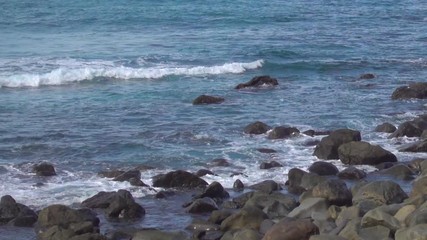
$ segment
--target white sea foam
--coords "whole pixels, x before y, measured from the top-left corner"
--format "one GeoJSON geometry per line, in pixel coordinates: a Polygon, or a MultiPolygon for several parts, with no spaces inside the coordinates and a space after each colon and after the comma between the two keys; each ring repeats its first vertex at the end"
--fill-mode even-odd
{"type": "MultiPolygon", "coordinates": [[[[100,77],[120,79],[156,79],[172,75],[179,75],[200,76],[226,74],[236,74],[245,72],[246,70],[260,68],[263,64],[263,60],[259,60],[245,63],[239,62],[227,63],[222,65],[210,66],[165,66],[137,67],[137,68],[114,64],[111,62],[80,62],[71,60],[57,61],[53,62],[57,67],[47,72],[41,73],[33,73],[35,69],[31,69],[32,66],[22,65],[19,68],[26,68],[26,73],[20,73],[0,72],[0,87],[36,87],[46,85],[60,85],[75,82],[89,80],[100,77]],[[31,70],[30,74],[27,70],[31,70]]],[[[37,68],[44,70],[44,66],[37,68]]]]}

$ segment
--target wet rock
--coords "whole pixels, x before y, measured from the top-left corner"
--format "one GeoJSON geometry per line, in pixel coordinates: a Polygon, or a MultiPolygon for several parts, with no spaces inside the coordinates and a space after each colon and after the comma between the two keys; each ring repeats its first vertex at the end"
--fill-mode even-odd
{"type": "Polygon", "coordinates": [[[35,172],[37,176],[52,176],[56,175],[56,173],[55,169],[53,165],[49,163],[42,163],[33,166],[33,172],[35,172]]]}
{"type": "Polygon", "coordinates": [[[251,79],[251,80],[245,83],[238,84],[235,88],[236,89],[241,89],[251,87],[257,87],[270,86],[274,86],[278,85],[278,83],[277,79],[273,78],[272,78],[269,76],[258,76],[251,79]]]}
{"type": "Polygon", "coordinates": [[[255,207],[262,209],[266,213],[267,213],[269,217],[283,217],[291,211],[298,205],[295,199],[292,195],[288,194],[284,194],[280,192],[275,192],[270,194],[262,192],[254,192],[246,202],[244,203],[244,207],[248,206],[255,207]],[[273,209],[277,210],[273,213],[272,211],[273,209]]]}
{"type": "Polygon", "coordinates": [[[203,188],[207,186],[208,185],[206,181],[205,181],[199,177],[191,173],[181,170],[176,170],[178,171],[173,171],[166,174],[162,174],[154,176],[153,179],[153,187],[174,188],[203,188]]]}
{"type": "Polygon", "coordinates": [[[207,175],[215,175],[213,172],[207,169],[201,169],[199,170],[194,174],[200,177],[207,175]]]}
{"type": "Polygon", "coordinates": [[[379,173],[382,174],[391,176],[397,179],[404,180],[412,180],[415,178],[414,175],[415,174],[410,168],[405,165],[401,164],[397,164],[391,167],[380,171],[379,173]]]}
{"type": "Polygon", "coordinates": [[[393,231],[393,232],[400,228],[401,226],[400,222],[395,218],[389,214],[380,210],[381,209],[374,209],[369,211],[363,216],[363,217],[361,221],[361,227],[363,228],[372,227],[379,226],[377,225],[383,226],[393,231]]]}
{"type": "Polygon", "coordinates": [[[309,172],[319,174],[317,175],[325,176],[332,175],[336,175],[339,171],[337,167],[331,163],[322,161],[318,161],[314,163],[308,168],[308,170],[309,172]]]}
{"type": "Polygon", "coordinates": [[[427,117],[426,115],[422,115],[411,121],[408,121],[403,123],[398,126],[397,130],[390,135],[389,138],[402,137],[404,136],[409,137],[419,137],[422,135],[423,131],[427,129],[427,117]]]}
{"type": "Polygon", "coordinates": [[[331,159],[338,159],[338,149],[342,144],[347,143],[353,141],[360,141],[361,137],[360,132],[348,129],[340,129],[335,131],[331,132],[329,136],[322,138],[319,144],[315,147],[314,155],[320,159],[330,160],[331,159]]]}
{"type": "Polygon", "coordinates": [[[193,105],[211,104],[217,104],[221,103],[225,101],[225,99],[221,97],[211,96],[206,95],[202,95],[193,100],[193,105]]]}
{"type": "Polygon", "coordinates": [[[216,210],[212,211],[212,212],[208,220],[210,222],[216,224],[221,224],[223,220],[224,220],[230,216],[234,213],[234,211],[227,209],[219,209],[221,210],[216,210]]]}
{"type": "Polygon", "coordinates": [[[368,201],[378,206],[385,204],[400,203],[405,199],[409,197],[407,195],[398,184],[392,181],[374,181],[360,187],[356,194],[354,195],[353,200],[353,204],[355,205],[363,201],[368,201]]]}
{"type": "Polygon", "coordinates": [[[311,219],[302,219],[292,220],[285,218],[277,223],[267,231],[262,240],[308,240],[310,236],[315,235],[319,233],[319,231],[316,225],[312,223],[311,219]]]}
{"type": "Polygon", "coordinates": [[[240,181],[242,180],[237,179],[233,184],[233,189],[236,191],[242,191],[244,188],[244,184],[240,181]]]}
{"type": "Polygon", "coordinates": [[[283,139],[293,137],[299,134],[300,132],[297,128],[291,127],[280,126],[272,129],[268,134],[268,139],[283,139]]]}
{"type": "Polygon", "coordinates": [[[379,146],[370,144],[362,141],[356,142],[351,142],[343,144],[338,148],[339,159],[345,164],[356,165],[375,165],[384,162],[397,162],[397,159],[395,155],[379,146]]]}
{"type": "Polygon", "coordinates": [[[113,170],[111,171],[102,171],[98,173],[98,176],[108,178],[115,178],[124,173],[126,172],[122,170],[113,170]]]}
{"type": "Polygon", "coordinates": [[[100,192],[92,197],[83,201],[81,205],[90,208],[97,208],[104,209],[107,216],[113,218],[136,219],[143,217],[145,214],[145,209],[137,203],[135,201],[131,193],[125,190],[119,190],[116,192],[100,192]]]}
{"type": "Polygon", "coordinates": [[[379,125],[375,128],[376,133],[377,132],[392,133],[396,131],[398,129],[395,126],[389,123],[384,123],[379,125]]]}
{"type": "Polygon", "coordinates": [[[132,239],[133,240],[177,240],[188,239],[188,235],[183,232],[170,232],[154,229],[142,229],[133,234],[132,239]]]}
{"type": "Polygon", "coordinates": [[[347,168],[338,173],[337,176],[342,179],[353,180],[359,180],[365,178],[367,174],[362,170],[356,168],[356,167],[351,166],[347,168]]]}
{"type": "Polygon", "coordinates": [[[149,187],[149,185],[145,184],[141,179],[137,178],[131,178],[128,180],[129,182],[132,186],[145,187],[149,187]]]}
{"type": "Polygon", "coordinates": [[[422,82],[418,82],[416,83],[412,83],[407,86],[404,86],[396,88],[391,97],[392,100],[414,99],[422,99],[427,98],[427,83],[422,82]]]}
{"type": "Polygon", "coordinates": [[[351,205],[352,199],[352,195],[350,191],[347,187],[344,181],[337,179],[328,179],[318,184],[313,188],[312,193],[313,197],[317,197],[324,198],[332,205],[342,206],[345,205],[351,205]]]}
{"type": "Polygon", "coordinates": [[[206,188],[200,196],[195,197],[198,198],[203,198],[208,197],[214,199],[222,199],[227,198],[230,196],[229,194],[223,187],[219,182],[214,181],[206,188]]]}
{"type": "Polygon", "coordinates": [[[400,152],[427,152],[427,139],[423,139],[425,140],[417,141],[418,142],[408,144],[401,147],[399,149],[400,152]]]}
{"type": "MultiPolygon", "coordinates": [[[[220,226],[211,222],[197,219],[195,219],[185,228],[188,230],[200,232],[201,231],[205,232],[208,231],[218,231],[220,228],[220,226]]],[[[217,211],[216,209],[215,211],[217,211]]]]}
{"type": "Polygon", "coordinates": [[[288,217],[303,218],[311,218],[312,216],[317,214],[326,215],[326,214],[328,210],[328,204],[325,198],[308,198],[304,200],[303,200],[298,207],[294,208],[288,215],[288,217]]]}
{"type": "Polygon", "coordinates": [[[251,228],[257,230],[259,230],[260,226],[263,221],[264,220],[268,218],[268,217],[263,211],[258,208],[254,207],[247,207],[243,208],[239,211],[226,218],[221,224],[221,230],[224,231],[235,230],[233,229],[251,228]]]}
{"type": "Polygon", "coordinates": [[[264,162],[260,164],[260,169],[269,169],[274,168],[283,167],[283,165],[276,161],[272,161],[270,162],[264,162]]]}
{"type": "Polygon", "coordinates": [[[385,162],[375,165],[375,169],[376,168],[381,171],[382,170],[390,168],[396,165],[397,164],[399,163],[396,162],[385,162]]]}
{"type": "Polygon", "coordinates": [[[219,159],[215,159],[211,161],[209,165],[214,167],[218,167],[218,166],[222,167],[226,167],[231,166],[231,165],[227,159],[217,158],[219,159]]]}
{"type": "Polygon", "coordinates": [[[161,199],[169,197],[175,195],[175,192],[173,191],[158,191],[160,192],[156,193],[155,198],[161,199]]]}
{"type": "Polygon", "coordinates": [[[38,239],[43,240],[70,239],[76,240],[81,239],[106,240],[106,238],[99,234],[99,219],[97,218],[95,213],[88,209],[83,209],[75,210],[63,205],[51,205],[41,210],[38,217],[36,230],[38,239]]]}
{"type": "Polygon", "coordinates": [[[375,77],[375,75],[371,73],[366,73],[364,74],[363,74],[359,76],[359,79],[364,80],[374,79],[375,77]]]}
{"type": "Polygon", "coordinates": [[[113,181],[118,181],[122,182],[124,181],[128,181],[132,178],[140,179],[141,177],[141,172],[138,170],[129,170],[131,171],[127,171],[115,177],[114,177],[113,181]]]}
{"type": "Polygon", "coordinates": [[[0,225],[7,224],[12,226],[21,227],[32,227],[37,220],[37,214],[32,210],[28,207],[22,204],[18,203],[9,195],[6,195],[1,197],[0,204],[0,225]]]}
{"type": "Polygon", "coordinates": [[[277,151],[273,149],[263,148],[258,148],[257,151],[261,153],[276,153],[277,151]]]}
{"type": "Polygon", "coordinates": [[[196,214],[203,213],[211,212],[215,210],[218,210],[218,206],[217,205],[213,199],[208,197],[203,197],[205,198],[200,198],[193,201],[186,209],[187,212],[196,214]]]}
{"type": "Polygon", "coordinates": [[[270,192],[276,191],[281,189],[278,183],[272,180],[266,180],[259,183],[250,186],[247,188],[253,189],[267,193],[272,193],[270,192]]]}
{"type": "Polygon", "coordinates": [[[258,135],[259,134],[263,134],[267,132],[267,131],[271,129],[271,127],[264,123],[259,121],[257,121],[248,125],[244,128],[244,133],[249,134],[254,134],[258,135]]]}

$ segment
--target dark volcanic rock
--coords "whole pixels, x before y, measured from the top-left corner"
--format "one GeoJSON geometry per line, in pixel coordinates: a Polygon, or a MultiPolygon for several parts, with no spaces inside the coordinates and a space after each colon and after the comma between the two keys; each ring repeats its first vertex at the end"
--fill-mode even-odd
{"type": "Polygon", "coordinates": [[[6,224],[19,227],[32,227],[37,220],[37,214],[32,210],[28,207],[22,204],[18,203],[9,195],[6,195],[1,197],[0,204],[0,225],[6,224]]]}
{"type": "Polygon", "coordinates": [[[221,103],[225,101],[225,99],[221,97],[211,96],[206,95],[202,95],[193,100],[193,105],[211,104],[217,104],[221,103]]]}
{"type": "Polygon", "coordinates": [[[284,166],[276,161],[272,161],[270,162],[265,162],[261,163],[260,168],[261,169],[268,169],[280,167],[282,167],[284,166]]]}
{"type": "Polygon", "coordinates": [[[407,86],[398,87],[392,94],[391,98],[394,100],[401,99],[411,99],[415,98],[418,99],[422,99],[427,98],[427,83],[422,82],[418,82],[416,83],[412,83],[407,86]]]}
{"type": "Polygon", "coordinates": [[[397,159],[395,155],[379,146],[368,144],[370,143],[359,141],[361,142],[351,142],[343,144],[339,147],[338,151],[340,160],[345,164],[356,165],[374,165],[385,162],[397,162],[397,159]]]}
{"type": "Polygon", "coordinates": [[[40,163],[42,164],[34,165],[33,170],[33,172],[35,172],[37,176],[52,176],[56,175],[56,173],[53,165],[49,163],[40,163]]]}
{"type": "Polygon", "coordinates": [[[141,177],[141,172],[138,170],[129,170],[131,171],[127,171],[117,176],[112,180],[114,181],[118,181],[122,182],[124,181],[128,181],[132,178],[140,179],[141,177]]]}
{"type": "Polygon", "coordinates": [[[91,208],[97,208],[104,209],[108,217],[115,218],[122,217],[126,219],[135,219],[140,218],[145,215],[145,209],[137,203],[135,201],[131,193],[125,190],[119,190],[116,192],[100,192],[92,197],[83,201],[82,204],[83,206],[91,208]]]}
{"type": "Polygon", "coordinates": [[[102,171],[97,174],[101,177],[109,178],[113,178],[117,177],[122,174],[126,172],[122,170],[113,170],[109,171],[102,171]]]}
{"type": "Polygon", "coordinates": [[[291,127],[280,126],[272,129],[272,131],[270,131],[267,137],[270,139],[283,139],[292,137],[299,134],[300,132],[297,128],[291,127]]]}
{"type": "Polygon", "coordinates": [[[426,131],[427,129],[427,117],[426,115],[422,115],[415,119],[414,120],[405,122],[399,125],[396,131],[392,133],[389,137],[390,138],[407,136],[405,137],[420,137],[425,129],[426,131]]]}
{"type": "Polygon", "coordinates": [[[391,167],[380,171],[379,173],[382,174],[389,175],[395,178],[402,180],[412,180],[416,177],[414,177],[415,173],[407,166],[403,164],[397,164],[391,167]]]}
{"type": "Polygon", "coordinates": [[[178,171],[173,171],[166,174],[161,174],[153,177],[153,187],[174,188],[202,188],[208,185],[206,181],[205,181],[199,177],[191,173],[181,170],[176,170],[178,171]]]}
{"type": "Polygon", "coordinates": [[[227,167],[231,165],[227,159],[226,159],[218,158],[220,159],[215,159],[210,162],[209,165],[214,167],[215,166],[227,167]]]}
{"type": "Polygon", "coordinates": [[[207,169],[201,169],[199,170],[195,173],[195,174],[200,177],[207,175],[213,175],[215,174],[211,171],[207,169]]]}
{"type": "Polygon", "coordinates": [[[99,234],[99,219],[97,218],[95,213],[88,209],[75,210],[63,205],[52,205],[45,208],[39,213],[36,230],[38,239],[43,240],[69,239],[78,240],[76,239],[106,240],[106,238],[99,234]]]}
{"type": "Polygon", "coordinates": [[[237,179],[233,184],[233,189],[236,191],[242,191],[244,188],[244,184],[240,181],[242,180],[237,179]]]}
{"type": "Polygon", "coordinates": [[[149,187],[149,185],[145,184],[141,179],[137,178],[131,178],[128,180],[129,182],[132,186],[145,187],[149,187]]]}
{"type": "Polygon", "coordinates": [[[305,188],[301,187],[302,178],[307,172],[297,168],[293,168],[289,170],[288,175],[288,190],[290,193],[299,194],[300,194],[306,190],[305,188]]]}
{"type": "Polygon", "coordinates": [[[271,127],[264,123],[259,121],[257,121],[248,125],[244,128],[244,133],[249,134],[263,134],[267,132],[267,131],[271,129],[271,127]]]}
{"type": "Polygon", "coordinates": [[[390,123],[384,123],[379,125],[375,128],[376,133],[377,132],[392,133],[396,131],[398,129],[395,126],[390,123]]]}
{"type": "Polygon", "coordinates": [[[322,182],[317,185],[313,188],[312,193],[313,197],[317,197],[324,198],[332,205],[342,206],[343,205],[351,205],[352,199],[352,195],[350,191],[347,187],[344,181],[337,179],[329,179],[327,180],[322,182]]]}
{"type": "Polygon", "coordinates": [[[261,153],[276,153],[277,151],[273,149],[263,148],[258,148],[257,151],[261,153]]]}
{"type": "Polygon", "coordinates": [[[309,173],[310,172],[315,173],[322,176],[332,175],[336,175],[339,171],[337,167],[331,163],[322,161],[318,161],[314,163],[308,168],[309,173]]]}
{"type": "Polygon", "coordinates": [[[353,197],[353,204],[357,204],[363,201],[370,201],[378,206],[386,204],[401,203],[405,199],[409,197],[407,195],[398,184],[392,181],[375,181],[366,184],[359,188],[353,197]]]}
{"type": "Polygon", "coordinates": [[[193,201],[186,209],[187,212],[192,213],[198,214],[199,213],[204,213],[211,212],[215,210],[218,210],[218,206],[217,205],[213,199],[208,197],[203,197],[205,198],[200,198],[193,201]]]}
{"type": "Polygon", "coordinates": [[[214,199],[220,199],[227,198],[230,196],[229,194],[223,187],[219,182],[214,181],[205,189],[201,195],[196,198],[201,198],[208,197],[214,199]]]}
{"type": "Polygon", "coordinates": [[[235,88],[235,89],[239,89],[251,87],[273,86],[279,85],[277,79],[273,78],[272,78],[269,76],[258,76],[251,79],[251,80],[245,83],[238,84],[235,88]]]}
{"type": "Polygon", "coordinates": [[[375,77],[375,75],[371,73],[366,73],[361,75],[360,74],[359,79],[367,80],[370,79],[374,79],[375,77]]]}
{"type": "Polygon", "coordinates": [[[329,136],[322,138],[321,142],[315,147],[314,155],[320,159],[326,159],[324,160],[334,159],[338,159],[338,149],[342,144],[347,143],[353,141],[360,141],[361,137],[360,132],[348,129],[341,129],[331,132],[329,136]]]}
{"type": "Polygon", "coordinates": [[[359,180],[365,178],[367,174],[362,170],[355,168],[357,167],[350,166],[337,174],[338,177],[342,179],[355,180],[359,180]]]}
{"type": "Polygon", "coordinates": [[[423,139],[422,141],[416,141],[418,142],[408,144],[401,147],[399,149],[400,152],[427,152],[427,139],[423,139]]]}

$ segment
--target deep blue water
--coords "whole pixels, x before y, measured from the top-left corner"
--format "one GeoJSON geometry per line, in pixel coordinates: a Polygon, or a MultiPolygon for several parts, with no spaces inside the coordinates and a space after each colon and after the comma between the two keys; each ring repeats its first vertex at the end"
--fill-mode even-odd
{"type": "Polygon", "coordinates": [[[395,153],[401,161],[412,159],[415,155],[397,153],[395,140],[389,140],[385,134],[372,133],[375,126],[386,121],[396,124],[425,112],[426,101],[390,101],[390,95],[395,88],[412,81],[427,81],[427,4],[423,0],[337,1],[173,1],[56,1],[20,1],[2,0],[0,6],[0,164],[5,170],[0,172],[0,195],[10,194],[20,202],[39,208],[54,203],[69,204],[80,201],[102,190],[131,189],[135,196],[141,197],[153,193],[144,189],[134,189],[125,183],[114,183],[96,176],[96,172],[110,168],[124,168],[146,163],[158,169],[143,173],[143,181],[150,183],[150,176],[173,169],[197,170],[216,158],[227,158],[235,167],[214,169],[219,176],[205,179],[209,181],[217,180],[230,188],[235,178],[228,177],[232,171],[243,171],[248,177],[239,176],[246,183],[271,178],[283,182],[289,169],[293,167],[306,167],[316,160],[312,155],[313,148],[304,145],[310,138],[305,136],[283,141],[271,141],[262,136],[251,137],[243,134],[242,127],[258,119],[273,126],[290,125],[303,130],[311,129],[326,130],[346,127],[360,130],[365,140],[378,144],[395,153]],[[233,87],[258,75],[269,75],[278,79],[280,85],[273,89],[236,91],[233,87]],[[46,160],[56,165],[58,176],[46,180],[35,177],[30,171],[32,164],[46,160]],[[192,100],[202,94],[222,96],[227,100],[222,105],[192,106],[192,100]],[[269,158],[279,161],[286,167],[272,171],[258,171],[259,163],[269,158]],[[256,151],[257,146],[279,150],[274,156],[266,156],[256,151]],[[377,78],[370,80],[360,80],[359,75],[372,72],[377,78]],[[46,184],[40,188],[32,186],[41,181],[46,184]]]}

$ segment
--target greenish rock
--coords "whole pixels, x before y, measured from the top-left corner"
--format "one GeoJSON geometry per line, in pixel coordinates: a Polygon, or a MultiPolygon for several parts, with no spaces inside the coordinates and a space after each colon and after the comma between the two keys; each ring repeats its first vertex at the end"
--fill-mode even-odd
{"type": "Polygon", "coordinates": [[[383,226],[393,231],[393,232],[400,228],[401,228],[401,223],[395,218],[393,216],[378,209],[373,209],[365,214],[362,219],[361,222],[361,227],[364,228],[379,226],[383,226]]]}
{"type": "Polygon", "coordinates": [[[395,240],[427,240],[427,224],[420,224],[409,228],[403,228],[396,231],[395,236],[395,240]]]}
{"type": "Polygon", "coordinates": [[[260,209],[256,207],[246,207],[244,208],[243,208],[239,211],[233,214],[224,220],[221,224],[221,230],[224,231],[235,230],[233,229],[251,228],[257,230],[259,230],[259,228],[263,220],[268,218],[268,216],[260,209]]]}
{"type": "Polygon", "coordinates": [[[379,206],[386,204],[400,203],[408,197],[407,195],[398,184],[392,181],[375,181],[367,184],[361,187],[353,197],[353,205],[355,205],[362,201],[367,200],[371,201],[379,206]]]}
{"type": "Polygon", "coordinates": [[[380,226],[369,227],[367,228],[361,228],[359,232],[359,235],[362,239],[367,240],[384,240],[389,239],[391,232],[389,228],[382,226],[378,225],[380,226]]]}

